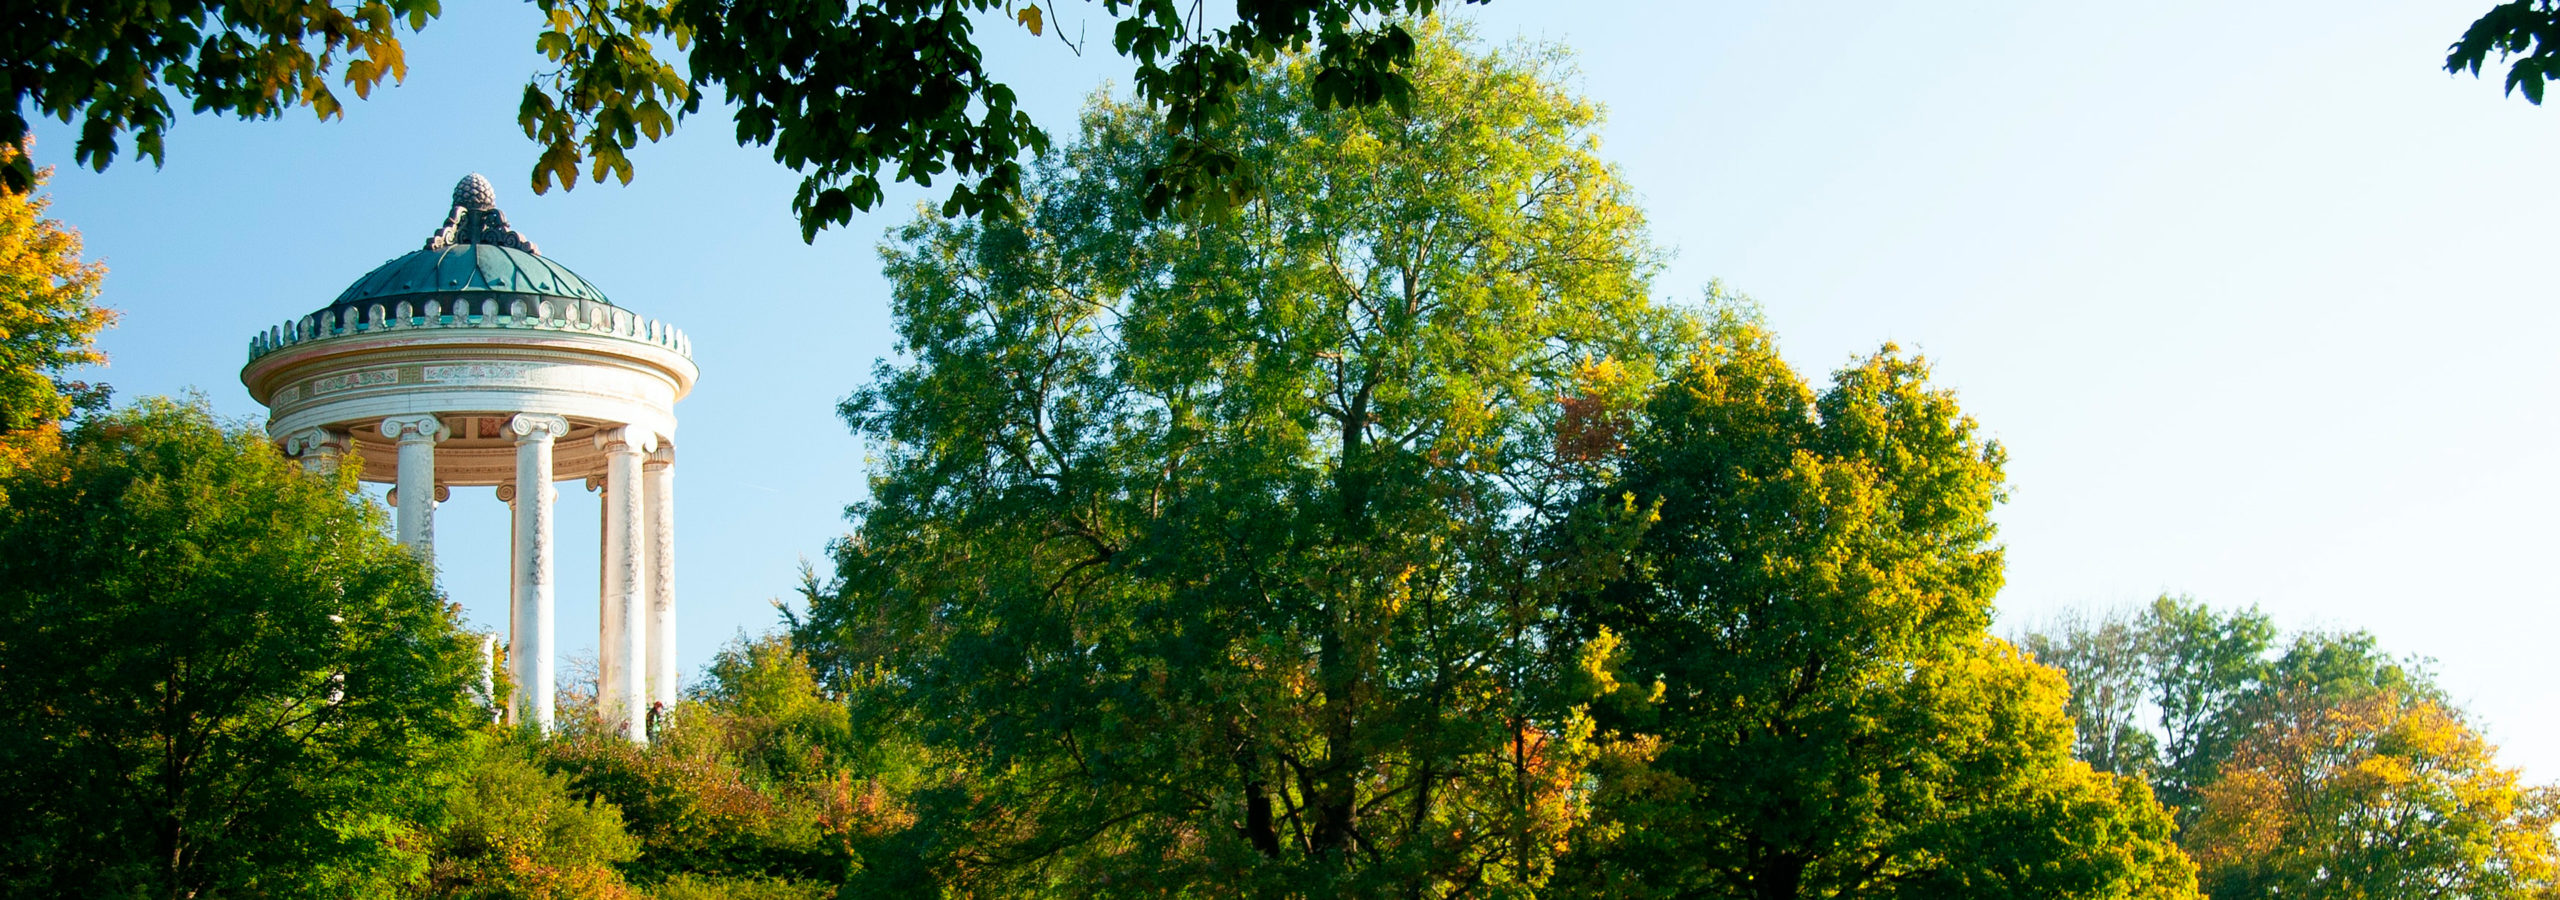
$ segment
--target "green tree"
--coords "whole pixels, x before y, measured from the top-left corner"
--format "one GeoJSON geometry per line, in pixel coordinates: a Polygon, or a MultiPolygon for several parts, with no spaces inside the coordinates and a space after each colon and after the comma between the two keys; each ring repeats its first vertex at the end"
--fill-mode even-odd
{"type": "Polygon", "coordinates": [[[1333,108],[1323,100],[1326,67],[1307,59],[1261,69],[1222,132],[1270,188],[1231,217],[1149,220],[1147,174],[1179,150],[1159,115],[1104,99],[1088,108],[1082,140],[1041,162],[1024,220],[921,218],[885,253],[906,363],[885,366],[843,409],[880,458],[879,472],[799,635],[831,683],[943,754],[949,778],[916,793],[917,818],[857,885],[904,896],[928,879],[962,891],[1002,895],[1070,884],[1078,895],[1436,895],[1533,891],[1580,811],[1588,731],[1537,631],[1550,597],[1577,567],[1534,560],[1530,538],[1558,518],[1592,467],[1560,451],[1561,398],[1642,392],[1684,325],[1645,297],[1653,256],[1625,187],[1595,153],[1596,107],[1558,88],[1565,62],[1551,50],[1474,51],[1458,38],[1425,29],[1413,59],[1410,110],[1333,108]]]}
{"type": "Polygon", "coordinates": [[[335,481],[308,476],[253,430],[221,427],[202,406],[157,400],[79,424],[61,448],[0,479],[0,697],[0,772],[0,893],[18,897],[379,897],[420,862],[405,846],[412,816],[424,815],[468,730],[488,714],[473,700],[478,660],[415,558],[389,541],[379,512],[352,499],[352,466],[335,481]]]}
{"type": "MultiPolygon", "coordinates": [[[[112,314],[94,304],[106,267],[81,260],[80,233],[45,215],[50,199],[34,193],[52,170],[37,170],[24,191],[0,187],[0,472],[24,463],[26,455],[50,444],[59,436],[55,425],[78,409],[103,407],[105,388],[57,380],[67,368],[104,361],[93,345],[96,334],[113,322],[112,314]]],[[[23,144],[0,142],[0,163],[16,164],[26,156],[23,144]]]]}
{"type": "Polygon", "coordinates": [[[1648,403],[1617,478],[1592,505],[1649,504],[1659,512],[1624,575],[1566,603],[1566,633],[1608,644],[1623,640],[1613,678],[1660,688],[1602,705],[1601,728],[1655,737],[1651,754],[1625,758],[1602,782],[1604,812],[1575,866],[1581,891],[1623,897],[2181,897],[2193,893],[2192,868],[2170,842],[2170,821],[2139,780],[2095,772],[2073,758],[2062,680],[1985,631],[2002,570],[1989,513],[2001,494],[2003,455],[1941,389],[1929,387],[1924,363],[1887,348],[1840,371],[1818,395],[1781,360],[1764,329],[1730,313],[1714,338],[1648,403]]]}
{"type": "MultiPolygon", "coordinates": [[[[395,28],[401,23],[418,29],[440,9],[439,0],[362,0],[345,9],[327,2],[253,3],[224,0],[87,0],[11,4],[0,23],[0,145],[19,146],[29,137],[28,112],[82,124],[74,158],[101,171],[118,154],[128,133],[139,156],[160,161],[175,96],[192,102],[194,111],[232,113],[247,119],[272,118],[295,106],[307,106],[324,119],[341,115],[341,103],[327,76],[343,60],[339,82],[362,98],[386,77],[398,80],[407,69],[395,28]]],[[[38,179],[30,161],[21,155],[0,163],[0,191],[29,193],[38,179]]]]}
{"type": "Polygon", "coordinates": [[[2164,755],[2152,777],[2165,802],[2182,813],[2181,824],[2192,821],[2197,792],[2210,781],[2239,740],[2256,729],[2255,714],[2266,694],[2270,674],[2265,657],[2276,634],[2272,622],[2254,609],[2224,615],[2192,600],[2161,597],[2146,610],[2139,642],[2151,673],[2150,698],[2159,711],[2160,745],[2164,755]]]}
{"type": "Polygon", "coordinates": [[[2560,0],[2510,0],[2495,6],[2466,29],[2464,35],[2449,47],[2444,66],[2449,73],[2478,75],[2492,54],[2509,65],[2503,88],[2510,95],[2521,92],[2529,102],[2539,106],[2543,100],[2546,82],[2560,78],[2560,0]]]}
{"type": "Polygon", "coordinates": [[[613,900],[636,897],[615,867],[636,857],[640,846],[624,830],[619,810],[607,802],[573,797],[567,776],[546,771],[539,763],[538,740],[518,734],[485,734],[472,754],[470,767],[443,802],[444,811],[425,832],[424,849],[429,858],[426,873],[403,895],[432,900],[613,900]]]}
{"type": "Polygon", "coordinates": [[[2369,632],[2300,632],[2278,644],[2280,634],[2269,618],[2254,609],[2223,613],[2191,599],[2163,596],[2135,614],[2112,614],[2094,624],[2066,618],[2048,633],[2029,634],[2022,640],[2039,660],[2062,670],[2072,687],[2077,756],[2104,770],[2148,779],[2185,828],[2200,814],[2200,791],[2216,780],[2238,744],[2264,728],[2288,690],[2338,701],[2384,690],[2441,700],[2423,668],[2385,654],[2369,632]]]}
{"type": "Polygon", "coordinates": [[[2158,742],[2145,718],[2152,680],[2141,640],[2145,633],[2138,622],[2119,611],[2093,619],[2069,612],[2041,631],[2029,633],[2017,639],[2021,650],[2064,674],[2071,693],[2067,706],[2074,723],[2073,755],[2100,771],[2148,779],[2158,761],[2158,742]]]}
{"type": "MultiPolygon", "coordinates": [[[[2344,632],[2307,631],[2295,634],[2278,657],[2266,667],[2265,683],[2255,699],[2273,706],[2283,692],[2305,693],[2329,701],[2353,699],[2376,693],[2394,693],[2439,704],[2446,700],[2422,660],[2394,657],[2382,650],[2373,634],[2360,630],[2344,632]]],[[[2266,714],[2243,708],[2239,714],[2262,717],[2266,714]]]]}
{"type": "Polygon", "coordinates": [[[2495,765],[2494,750],[2453,712],[2435,701],[2390,689],[2326,694],[2316,688],[2284,690],[2201,796],[2202,813],[2187,840],[2211,896],[2221,900],[2279,897],[2398,898],[2402,897],[2529,898],[2560,892],[2560,850],[2554,847],[2554,827],[2560,825],[2560,788],[2522,786],[2515,771],[2495,765]]]}
{"type": "MultiPolygon", "coordinates": [[[[973,36],[981,17],[1000,11],[1037,36],[1061,14],[1057,0],[871,0],[812,4],[795,0],[535,0],[547,22],[532,44],[556,67],[529,80],[518,111],[525,133],[543,147],[530,176],[535,190],[574,186],[583,167],[593,180],[633,177],[627,149],[665,136],[715,88],[731,108],[740,144],[771,147],[776,160],[807,174],[792,204],[807,237],[883,200],[883,176],[927,186],[947,174],[953,181],[946,213],[1008,210],[1021,178],[1020,155],[1045,149],[1049,138],[1016,104],[1012,89],[989,74],[973,36]],[[667,49],[687,49],[679,67],[667,49]]],[[[328,119],[343,114],[330,74],[359,97],[408,71],[398,28],[420,29],[442,12],[440,0],[362,0],[352,3],[112,2],[14,4],[0,26],[0,143],[16,144],[29,132],[26,111],[83,124],[75,158],[103,171],[130,133],[139,156],[162,160],[172,96],[191,100],[195,110],[267,119],[301,105],[328,119]]],[[[1402,19],[1428,17],[1443,0],[1237,0],[1232,21],[1220,26],[1206,7],[1163,0],[1099,0],[1111,49],[1132,60],[1137,95],[1162,110],[1171,145],[1149,174],[1148,209],[1228,207],[1257,188],[1259,177],[1232,145],[1212,139],[1231,117],[1255,64],[1306,51],[1310,94],[1320,104],[1405,109],[1411,104],[1414,37],[1402,19]]],[[[0,165],[0,186],[24,192],[35,178],[25,159],[0,165]]],[[[1067,52],[1083,53],[1085,41],[1058,31],[1067,52]]]]}

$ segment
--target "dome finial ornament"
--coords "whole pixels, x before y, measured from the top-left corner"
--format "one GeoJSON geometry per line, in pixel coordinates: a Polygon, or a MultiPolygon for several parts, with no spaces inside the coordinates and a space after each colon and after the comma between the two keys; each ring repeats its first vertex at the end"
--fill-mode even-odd
{"type": "Polygon", "coordinates": [[[426,243],[427,250],[442,250],[461,244],[487,245],[513,248],[540,255],[535,245],[511,227],[495,204],[493,185],[479,173],[472,173],[461,180],[455,187],[447,221],[426,243]]]}
{"type": "Polygon", "coordinates": [[[455,186],[451,205],[475,211],[487,211],[496,209],[493,185],[480,173],[470,173],[455,186]]]}

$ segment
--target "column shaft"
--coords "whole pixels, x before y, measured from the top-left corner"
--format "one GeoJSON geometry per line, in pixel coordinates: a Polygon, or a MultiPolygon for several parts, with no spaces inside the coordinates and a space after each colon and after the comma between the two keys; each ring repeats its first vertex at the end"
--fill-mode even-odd
{"type": "Polygon", "coordinates": [[[496,701],[494,672],[496,663],[496,636],[483,633],[479,637],[480,675],[478,687],[479,698],[494,719],[503,718],[503,711],[499,709],[496,701]]]}
{"type": "Polygon", "coordinates": [[[514,619],[511,625],[510,660],[515,681],[517,721],[533,723],[547,733],[555,727],[555,634],[553,525],[557,494],[552,482],[554,441],[569,430],[561,416],[517,415],[509,425],[517,440],[516,500],[514,506],[514,619]]]}
{"type": "MultiPolygon", "coordinates": [[[[523,630],[519,624],[523,619],[521,600],[524,577],[522,544],[524,539],[516,501],[519,493],[516,482],[508,482],[498,486],[496,493],[499,499],[507,505],[510,527],[508,596],[509,604],[506,617],[507,665],[510,679],[519,695],[527,688],[521,673],[522,638],[518,636],[523,630]]],[[[513,725],[524,720],[520,712],[522,704],[510,702],[504,711],[502,722],[513,725]]]]}
{"type": "Polygon", "coordinates": [[[396,533],[398,541],[423,557],[432,557],[433,531],[432,515],[436,500],[435,479],[435,443],[442,431],[441,423],[431,415],[387,417],[380,426],[384,436],[398,441],[396,533]]]}
{"type": "Polygon", "coordinates": [[[645,510],[641,468],[650,443],[645,431],[624,427],[605,430],[596,437],[597,446],[605,452],[603,576],[600,616],[599,706],[606,726],[637,742],[645,742],[648,701],[645,664],[647,627],[645,510]]]}
{"type": "Polygon", "coordinates": [[[672,709],[677,702],[680,685],[676,654],[673,533],[674,524],[673,447],[664,443],[644,463],[644,501],[647,523],[647,598],[648,604],[647,663],[650,701],[661,709],[672,709]]]}

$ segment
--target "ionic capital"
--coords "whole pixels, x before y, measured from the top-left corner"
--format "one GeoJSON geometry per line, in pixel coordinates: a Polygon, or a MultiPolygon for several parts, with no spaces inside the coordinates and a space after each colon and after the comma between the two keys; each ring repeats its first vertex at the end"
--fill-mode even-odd
{"type": "Polygon", "coordinates": [[[525,413],[514,416],[508,426],[519,444],[534,441],[552,441],[566,435],[570,427],[565,418],[555,415],[525,413]]]}
{"type": "MultiPolygon", "coordinates": [[[[450,486],[442,484],[435,484],[432,494],[435,502],[442,503],[450,500],[450,486]]],[[[385,502],[396,507],[399,501],[400,493],[396,486],[386,491],[385,502]]]]}
{"type": "Polygon", "coordinates": [[[415,415],[388,417],[381,422],[380,431],[386,437],[405,443],[416,441],[432,442],[441,439],[445,433],[443,424],[434,415],[419,414],[415,415]]]}
{"type": "Polygon", "coordinates": [[[286,436],[283,442],[283,451],[287,456],[299,458],[317,451],[341,452],[347,447],[348,437],[344,432],[323,427],[313,427],[294,432],[286,436]]]}
{"type": "Polygon", "coordinates": [[[672,466],[675,460],[675,448],[671,440],[660,439],[657,446],[654,450],[649,451],[644,461],[644,469],[662,469],[672,466]]]}
{"type": "Polygon", "coordinates": [[[656,435],[651,430],[634,426],[621,425],[598,430],[594,438],[596,449],[612,452],[618,448],[626,448],[630,451],[646,454],[654,452],[658,446],[656,435]]]}
{"type": "Polygon", "coordinates": [[[517,496],[517,488],[515,482],[504,482],[497,486],[495,492],[497,497],[500,501],[512,504],[517,496]]]}

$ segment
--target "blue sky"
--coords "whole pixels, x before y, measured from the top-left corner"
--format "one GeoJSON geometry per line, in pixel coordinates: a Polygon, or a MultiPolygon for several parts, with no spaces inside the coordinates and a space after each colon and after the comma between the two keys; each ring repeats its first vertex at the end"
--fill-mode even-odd
{"type": "MultiPolygon", "coordinates": [[[[2439,72],[2442,50],[2489,2],[1776,4],[1498,2],[1466,11],[1484,38],[1558,41],[1580,52],[1581,90],[1609,106],[1604,148],[1645,201],[1657,240],[1677,253],[1656,291],[1683,300],[1716,278],[1762,302],[1790,360],[1817,374],[1890,340],[1921,351],[2012,458],[2002,629],[2030,626],[2063,609],[2131,605],[2167,591],[2226,606],[2257,605],[2288,627],[2370,628],[2393,651],[2431,656],[2443,682],[2533,778],[2560,779],[2559,653],[2560,560],[2560,381],[2550,211],[2560,207],[2560,112],[2501,97],[2496,83],[2439,72]]],[[[69,166],[70,129],[40,126],[37,157],[56,164],[53,214],[82,229],[124,321],[103,340],[121,397],[199,389],[226,415],[261,417],[236,380],[250,333],[320,307],[368,269],[423,242],[458,177],[486,172],[516,226],[623,305],[688,329],[704,379],[679,410],[679,592],[688,672],[734,633],[767,629],[862,493],[866,458],[831,411],[891,345],[875,246],[925,192],[894,190],[889,206],[804,246],[786,207],[797,178],[759,150],[738,148],[717,111],[635,154],[638,180],[533,196],[524,176],[536,154],[512,116],[523,80],[541,68],[529,4],[461,2],[409,43],[410,77],[334,122],[181,119],[164,168],[124,159],[101,176],[69,166]]],[[[1086,55],[998,26],[981,36],[1031,112],[1063,135],[1082,99],[1122,69],[1097,19],[1086,55]]],[[[486,488],[461,490],[438,512],[440,560],[452,595],[491,628],[505,609],[505,508],[486,488]]],[[[592,653],[595,498],[563,486],[563,651],[592,653]]],[[[1071,34],[1091,12],[1069,3],[1050,22],[1071,34]]]]}

